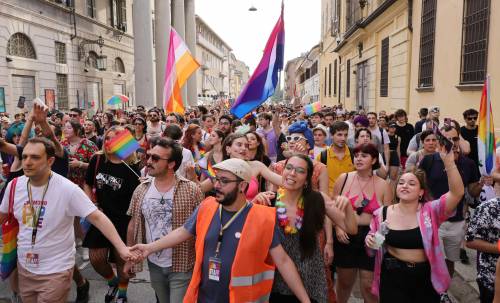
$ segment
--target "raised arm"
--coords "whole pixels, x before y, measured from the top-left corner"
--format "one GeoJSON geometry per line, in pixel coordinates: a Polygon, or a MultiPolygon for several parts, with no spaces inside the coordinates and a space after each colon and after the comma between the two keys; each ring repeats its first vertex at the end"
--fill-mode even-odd
{"type": "Polygon", "coordinates": [[[19,155],[17,153],[17,149],[15,145],[11,143],[6,142],[4,139],[0,138],[0,152],[11,155],[15,156],[19,155]]]}
{"type": "Polygon", "coordinates": [[[454,156],[453,151],[446,153],[445,147],[441,146],[440,154],[442,159],[444,163],[446,173],[448,178],[449,190],[447,194],[446,205],[446,210],[448,214],[454,211],[464,194],[464,189],[463,182],[454,160],[454,156]]]}
{"type": "Polygon", "coordinates": [[[39,124],[45,137],[52,141],[55,146],[55,152],[58,157],[62,158],[64,155],[64,151],[62,146],[59,141],[58,141],[47,120],[47,116],[48,108],[43,107],[35,103],[33,106],[32,117],[33,115],[33,120],[39,124]]]}

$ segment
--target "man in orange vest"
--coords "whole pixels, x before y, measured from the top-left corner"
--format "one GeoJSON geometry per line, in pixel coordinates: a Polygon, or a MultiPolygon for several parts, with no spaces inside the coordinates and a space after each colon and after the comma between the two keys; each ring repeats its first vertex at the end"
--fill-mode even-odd
{"type": "Polygon", "coordinates": [[[214,166],[216,173],[214,184],[216,196],[206,198],[182,227],[152,243],[135,245],[132,249],[141,251],[144,259],[152,253],[175,246],[195,236],[196,259],[191,281],[184,299],[184,303],[203,302],[268,302],[273,282],[275,266],[279,270],[285,281],[298,299],[302,302],[310,302],[295,265],[280,244],[275,208],[252,204],[246,200],[245,193],[252,176],[250,167],[245,161],[238,159],[228,159],[214,166]]]}

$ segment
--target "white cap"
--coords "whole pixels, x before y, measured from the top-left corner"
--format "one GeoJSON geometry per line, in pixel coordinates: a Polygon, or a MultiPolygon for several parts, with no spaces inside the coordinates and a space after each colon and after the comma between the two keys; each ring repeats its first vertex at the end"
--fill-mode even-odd
{"type": "Polygon", "coordinates": [[[233,159],[228,159],[217,164],[213,166],[214,169],[227,171],[232,173],[241,179],[248,182],[251,180],[252,175],[251,171],[251,167],[249,165],[246,161],[240,159],[232,158],[233,159]]]}

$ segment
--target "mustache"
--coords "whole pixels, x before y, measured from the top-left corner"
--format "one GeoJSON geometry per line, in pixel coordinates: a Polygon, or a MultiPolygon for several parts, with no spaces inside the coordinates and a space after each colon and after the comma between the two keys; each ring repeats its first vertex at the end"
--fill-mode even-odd
{"type": "Polygon", "coordinates": [[[224,195],[224,193],[216,189],[215,189],[214,193],[217,194],[224,195]]]}
{"type": "Polygon", "coordinates": [[[150,169],[154,169],[154,167],[150,165],[146,165],[147,168],[150,169]]]}

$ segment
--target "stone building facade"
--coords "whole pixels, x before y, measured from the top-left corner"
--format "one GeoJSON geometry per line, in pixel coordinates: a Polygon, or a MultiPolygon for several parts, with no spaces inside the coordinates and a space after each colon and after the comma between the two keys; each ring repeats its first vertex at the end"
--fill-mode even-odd
{"type": "Polygon", "coordinates": [[[134,58],[132,28],[132,1],[122,0],[104,1],[88,0],[5,0],[0,2],[0,93],[4,94],[0,98],[0,109],[9,112],[19,111],[17,105],[19,98],[24,97],[29,108],[34,97],[39,97],[51,106],[63,110],[75,107],[95,111],[107,108],[106,100],[114,94],[128,95],[130,102],[124,106],[135,106],[134,71],[134,58]]]}

